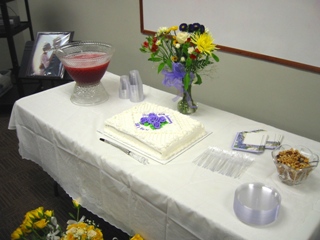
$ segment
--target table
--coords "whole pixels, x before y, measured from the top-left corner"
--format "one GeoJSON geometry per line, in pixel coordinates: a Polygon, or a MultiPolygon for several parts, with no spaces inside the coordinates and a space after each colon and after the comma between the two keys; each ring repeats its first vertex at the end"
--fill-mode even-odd
{"type": "MultiPolygon", "coordinates": [[[[16,129],[19,142],[19,151],[22,157],[33,161],[38,164],[60,184],[70,196],[79,201],[86,208],[129,234],[140,233],[146,240],[205,239],[320,239],[320,167],[316,169],[304,184],[292,187],[279,182],[271,157],[271,151],[267,150],[262,154],[251,154],[254,158],[254,162],[240,178],[229,177],[198,166],[192,162],[210,146],[232,151],[231,146],[236,133],[245,130],[262,129],[279,132],[285,136],[283,142],[292,145],[301,144],[307,146],[320,155],[320,143],[297,135],[214,108],[199,103],[199,110],[191,117],[202,122],[211,134],[202,141],[167,164],[152,163],[145,166],[117,149],[99,140],[102,135],[96,131],[102,128],[104,121],[109,117],[137,104],[118,97],[119,76],[107,72],[101,81],[110,95],[109,100],[99,105],[87,107],[73,105],[69,99],[73,90],[74,83],[70,83],[20,99],[14,105],[8,129],[16,129]],[[247,182],[261,182],[276,188],[282,196],[282,201],[279,217],[275,223],[261,227],[249,226],[238,220],[233,210],[234,191],[240,185],[247,182]]],[[[177,104],[171,100],[176,96],[144,85],[145,101],[154,103],[175,109],[177,104]]]]}

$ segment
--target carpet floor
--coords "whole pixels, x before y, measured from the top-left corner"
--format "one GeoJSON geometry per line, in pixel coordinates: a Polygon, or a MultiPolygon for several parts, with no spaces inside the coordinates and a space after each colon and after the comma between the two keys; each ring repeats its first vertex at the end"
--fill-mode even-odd
{"type": "MultiPolygon", "coordinates": [[[[18,140],[16,136],[16,132],[12,130],[8,130],[8,124],[11,113],[0,113],[0,239],[3,240],[9,239],[12,232],[20,225],[23,220],[25,213],[42,206],[46,209],[53,210],[58,220],[59,224],[66,228],[66,221],[70,219],[69,212],[75,214],[75,211],[72,205],[72,200],[62,188],[58,185],[59,196],[55,196],[54,191],[54,181],[47,173],[43,171],[41,167],[31,161],[22,159],[18,152],[18,140]]],[[[80,216],[84,215],[87,218],[95,221],[99,226],[103,233],[105,240],[113,239],[115,237],[121,240],[128,240],[129,236],[125,233],[111,225],[82,207],[80,211],[80,216]]]]}

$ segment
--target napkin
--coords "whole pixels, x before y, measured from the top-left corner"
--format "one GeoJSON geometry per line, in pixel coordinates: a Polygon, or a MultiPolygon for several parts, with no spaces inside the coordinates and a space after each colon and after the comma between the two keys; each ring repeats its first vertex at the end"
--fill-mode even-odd
{"type": "Polygon", "coordinates": [[[232,148],[235,150],[244,151],[249,152],[260,153],[264,152],[265,149],[274,149],[281,145],[284,136],[281,134],[276,132],[263,130],[264,129],[257,129],[259,130],[238,132],[234,140],[232,148]]]}

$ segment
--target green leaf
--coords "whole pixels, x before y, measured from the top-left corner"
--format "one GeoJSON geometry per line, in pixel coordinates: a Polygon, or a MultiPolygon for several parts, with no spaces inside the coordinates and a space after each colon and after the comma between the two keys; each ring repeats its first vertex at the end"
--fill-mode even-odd
{"type": "Polygon", "coordinates": [[[169,58],[168,60],[167,58],[166,63],[171,70],[172,68],[172,62],[169,58]]]}
{"type": "Polygon", "coordinates": [[[219,62],[219,57],[212,53],[212,55],[213,59],[217,62],[219,62]]]}
{"type": "Polygon", "coordinates": [[[192,64],[192,59],[188,57],[186,60],[186,66],[187,68],[191,66],[192,64]]]}
{"type": "Polygon", "coordinates": [[[158,73],[160,73],[164,67],[165,65],[165,63],[163,62],[159,64],[158,69],[158,73]]]}
{"type": "Polygon", "coordinates": [[[162,61],[162,58],[152,57],[148,59],[149,61],[158,62],[162,61]]]}
{"type": "Polygon", "coordinates": [[[194,83],[199,85],[202,84],[202,80],[201,76],[197,73],[195,73],[196,77],[197,77],[197,81],[194,83]]]}

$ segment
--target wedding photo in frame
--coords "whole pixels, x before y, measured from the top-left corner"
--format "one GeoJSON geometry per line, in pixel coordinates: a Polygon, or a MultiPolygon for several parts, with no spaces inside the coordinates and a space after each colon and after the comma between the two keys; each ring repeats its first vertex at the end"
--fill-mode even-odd
{"type": "Polygon", "coordinates": [[[71,41],[73,37],[73,31],[66,32],[38,32],[32,51],[30,59],[28,65],[27,73],[25,74],[29,77],[54,78],[63,78],[64,74],[64,68],[61,62],[57,57],[54,50],[60,46],[65,44],[71,41]]]}

